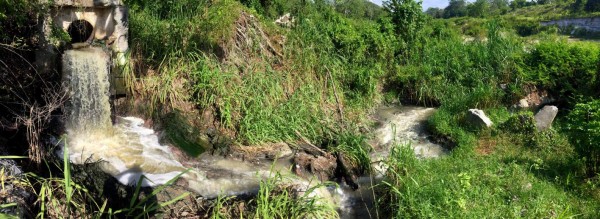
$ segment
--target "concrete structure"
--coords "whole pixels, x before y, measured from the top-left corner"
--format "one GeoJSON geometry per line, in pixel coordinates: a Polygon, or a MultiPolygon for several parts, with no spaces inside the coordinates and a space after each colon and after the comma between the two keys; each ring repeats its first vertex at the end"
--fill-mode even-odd
{"type": "MultiPolygon", "coordinates": [[[[65,49],[71,49],[88,46],[92,44],[98,46],[108,48],[111,52],[113,67],[111,81],[118,81],[120,77],[114,77],[120,74],[119,67],[124,66],[127,62],[125,54],[129,50],[128,39],[128,9],[123,4],[122,0],[54,0],[49,11],[48,15],[41,20],[39,30],[40,35],[39,37],[41,45],[36,54],[36,64],[38,71],[43,72],[56,70],[56,63],[60,63],[58,57],[65,49]],[[60,37],[62,31],[66,32],[72,40],[66,43],[65,37],[60,37]]],[[[114,88],[111,93],[115,94],[114,88]]]]}
{"type": "Polygon", "coordinates": [[[558,112],[558,108],[555,106],[546,105],[535,115],[535,121],[536,127],[538,131],[544,131],[550,128],[558,112]]]}
{"type": "Polygon", "coordinates": [[[541,25],[545,26],[552,25],[556,25],[561,29],[565,30],[567,28],[573,28],[573,31],[580,28],[593,32],[600,32],[600,17],[591,17],[587,18],[569,18],[556,20],[548,21],[541,22],[541,25]]]}

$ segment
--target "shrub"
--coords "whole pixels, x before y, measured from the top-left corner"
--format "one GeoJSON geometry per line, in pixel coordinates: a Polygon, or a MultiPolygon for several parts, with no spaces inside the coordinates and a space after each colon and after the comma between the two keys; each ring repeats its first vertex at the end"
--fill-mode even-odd
{"type": "Polygon", "coordinates": [[[465,42],[461,37],[454,35],[449,31],[440,31],[437,25],[428,31],[427,35],[437,35],[436,32],[445,33],[452,37],[430,37],[422,49],[421,53],[410,58],[407,65],[402,67],[392,82],[397,84],[405,97],[412,102],[423,104],[451,104],[450,108],[461,110],[470,107],[492,107],[498,105],[503,98],[503,91],[499,89],[498,84],[518,81],[514,73],[514,65],[513,55],[521,51],[520,43],[509,36],[505,36],[500,33],[502,29],[497,22],[491,22],[487,24],[488,42],[477,40],[470,42],[465,42]]]}
{"type": "Polygon", "coordinates": [[[595,175],[600,173],[600,145],[597,143],[600,142],[600,100],[595,100],[587,103],[578,103],[568,116],[568,124],[567,129],[569,129],[571,141],[575,144],[576,149],[587,162],[590,173],[595,175]]]}
{"type": "Polygon", "coordinates": [[[591,96],[598,95],[598,69],[600,50],[598,45],[591,43],[568,43],[564,41],[557,42],[543,42],[537,45],[533,51],[525,57],[526,78],[548,89],[552,92],[564,98],[573,98],[578,95],[591,96]]]}

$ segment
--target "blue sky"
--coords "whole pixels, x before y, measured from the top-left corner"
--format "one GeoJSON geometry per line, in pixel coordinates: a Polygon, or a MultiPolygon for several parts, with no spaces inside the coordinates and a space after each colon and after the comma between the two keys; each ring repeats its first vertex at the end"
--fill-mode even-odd
{"type": "MultiPolygon", "coordinates": [[[[430,7],[432,7],[445,8],[448,4],[449,1],[447,0],[423,0],[422,6],[423,8],[423,10],[425,10],[430,7]]],[[[379,5],[381,5],[383,0],[370,0],[373,2],[379,5]]]]}

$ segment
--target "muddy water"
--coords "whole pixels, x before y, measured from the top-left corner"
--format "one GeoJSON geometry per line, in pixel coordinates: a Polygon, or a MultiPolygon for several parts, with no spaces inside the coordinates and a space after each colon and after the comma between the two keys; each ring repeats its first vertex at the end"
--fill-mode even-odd
{"type": "MultiPolygon", "coordinates": [[[[251,163],[203,154],[195,160],[181,163],[174,158],[168,146],[160,144],[157,136],[153,130],[143,127],[143,120],[132,117],[123,117],[118,119],[111,132],[107,134],[88,135],[82,138],[76,138],[69,147],[71,151],[71,160],[79,164],[88,160],[105,160],[104,170],[116,177],[122,184],[135,184],[142,174],[147,178],[142,185],[151,186],[163,184],[188,168],[192,169],[182,177],[188,182],[188,188],[205,197],[213,198],[220,194],[231,195],[254,194],[258,192],[260,180],[272,176],[274,170],[288,176],[289,182],[307,188],[316,184],[317,180],[308,180],[294,177],[290,170],[291,164],[289,159],[280,160],[275,163],[251,163]]],[[[444,149],[428,141],[423,124],[427,117],[433,113],[435,109],[415,107],[389,107],[380,109],[375,115],[377,126],[373,133],[373,137],[370,142],[377,150],[372,155],[373,160],[383,160],[388,155],[387,151],[394,144],[411,142],[416,155],[423,158],[430,158],[442,156],[446,153],[444,149]]],[[[375,167],[380,171],[370,176],[362,176],[358,180],[360,186],[359,190],[354,190],[343,184],[338,188],[332,187],[318,190],[314,193],[326,201],[338,206],[340,218],[376,218],[378,214],[374,209],[375,195],[371,187],[382,179],[384,169],[380,166],[375,167]]]]}

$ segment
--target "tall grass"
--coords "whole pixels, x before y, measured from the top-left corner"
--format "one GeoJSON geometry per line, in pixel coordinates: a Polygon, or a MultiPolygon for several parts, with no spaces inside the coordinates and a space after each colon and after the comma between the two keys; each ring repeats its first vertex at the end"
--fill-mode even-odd
{"type": "Polygon", "coordinates": [[[500,105],[505,95],[498,85],[503,83],[518,87],[521,75],[515,74],[516,65],[513,57],[522,52],[522,46],[518,40],[503,30],[497,21],[492,21],[487,24],[487,40],[475,39],[471,41],[465,40],[450,29],[449,30],[440,24],[433,23],[431,30],[425,32],[432,36],[426,42],[421,53],[412,55],[408,61],[407,65],[402,67],[394,80],[402,86],[402,95],[410,101],[427,105],[446,105],[450,107],[469,108],[486,108],[500,105]]]}

